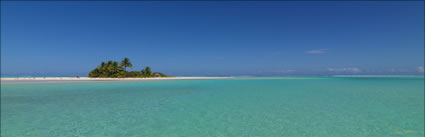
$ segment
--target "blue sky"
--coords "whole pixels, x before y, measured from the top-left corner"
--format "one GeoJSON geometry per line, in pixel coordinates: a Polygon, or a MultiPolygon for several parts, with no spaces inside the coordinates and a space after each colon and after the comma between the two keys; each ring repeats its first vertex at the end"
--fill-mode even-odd
{"type": "Polygon", "coordinates": [[[177,76],[192,75],[317,75],[350,74],[423,74],[424,58],[424,1],[413,2],[303,2],[187,2],[114,2],[110,1],[84,2],[1,2],[1,70],[3,75],[77,75],[84,76],[102,61],[113,60],[120,60],[124,57],[130,58],[135,67],[133,70],[139,70],[148,65],[154,70],[177,76]]]}

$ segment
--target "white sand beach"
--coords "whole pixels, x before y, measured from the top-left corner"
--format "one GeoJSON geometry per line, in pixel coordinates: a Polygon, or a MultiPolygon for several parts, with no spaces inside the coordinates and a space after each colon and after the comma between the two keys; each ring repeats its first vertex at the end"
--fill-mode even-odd
{"type": "Polygon", "coordinates": [[[55,83],[82,82],[87,82],[116,81],[142,81],[161,80],[199,80],[220,79],[231,79],[234,77],[159,77],[139,78],[99,78],[79,77],[12,77],[14,78],[9,77],[7,78],[0,78],[1,82],[1,84],[9,84],[30,83],[55,83]]]}
{"type": "Polygon", "coordinates": [[[192,80],[207,79],[229,79],[233,77],[159,77],[139,78],[99,78],[79,77],[14,77],[12,78],[0,78],[1,81],[6,80],[4,81],[15,80],[38,80],[36,81],[44,80],[48,80],[50,81],[55,80],[60,81],[64,80],[69,81],[69,80],[82,81],[110,81],[129,80],[187,80],[194,79],[192,80]]]}

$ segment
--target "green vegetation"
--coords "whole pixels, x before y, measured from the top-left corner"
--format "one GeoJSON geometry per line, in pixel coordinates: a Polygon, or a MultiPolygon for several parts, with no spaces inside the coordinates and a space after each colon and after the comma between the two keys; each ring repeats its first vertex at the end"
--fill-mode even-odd
{"type": "Polygon", "coordinates": [[[129,71],[131,72],[126,71],[126,67],[132,68],[133,66],[128,58],[124,58],[121,62],[121,63],[114,61],[103,62],[97,67],[91,71],[89,72],[88,77],[92,77],[109,78],[118,78],[137,77],[168,77],[164,74],[159,72],[152,73],[152,72],[149,66],[141,70],[140,72],[136,71],[129,71]]]}
{"type": "Polygon", "coordinates": [[[126,56],[122,61],[120,65],[120,66],[124,67],[124,69],[125,71],[127,67],[132,68],[133,67],[130,61],[126,56]]]}
{"type": "Polygon", "coordinates": [[[142,75],[151,76],[152,75],[152,71],[151,71],[150,67],[146,67],[145,69],[142,69],[141,73],[142,75]]]}

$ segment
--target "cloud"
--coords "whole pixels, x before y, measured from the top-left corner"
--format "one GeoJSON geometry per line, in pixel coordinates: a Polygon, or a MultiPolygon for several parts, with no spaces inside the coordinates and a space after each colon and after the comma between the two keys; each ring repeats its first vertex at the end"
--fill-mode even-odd
{"type": "Polygon", "coordinates": [[[322,54],[327,53],[325,52],[329,49],[319,49],[317,50],[313,50],[305,51],[305,53],[310,54],[322,54]]]}
{"type": "Polygon", "coordinates": [[[362,71],[358,68],[354,67],[350,67],[346,68],[328,68],[328,71],[331,72],[346,72],[355,73],[360,72],[362,71]]]}
{"type": "Polygon", "coordinates": [[[424,66],[419,66],[416,68],[417,72],[424,73],[424,66]]]}
{"type": "Polygon", "coordinates": [[[407,69],[402,69],[392,68],[388,70],[388,72],[395,73],[405,72],[409,72],[409,70],[407,69]]]}

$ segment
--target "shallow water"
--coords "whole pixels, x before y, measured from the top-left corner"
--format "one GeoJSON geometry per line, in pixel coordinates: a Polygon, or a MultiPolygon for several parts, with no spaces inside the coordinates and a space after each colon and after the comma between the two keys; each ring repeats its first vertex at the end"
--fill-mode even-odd
{"type": "Polygon", "coordinates": [[[301,137],[305,136],[338,137],[362,137],[366,136],[387,137],[424,137],[424,77],[310,77],[308,78],[263,78],[208,80],[178,80],[111,82],[23,84],[1,84],[1,137],[17,137],[26,136],[37,137],[86,136],[91,137],[168,136],[263,136],[272,137],[276,136],[301,137]]]}

